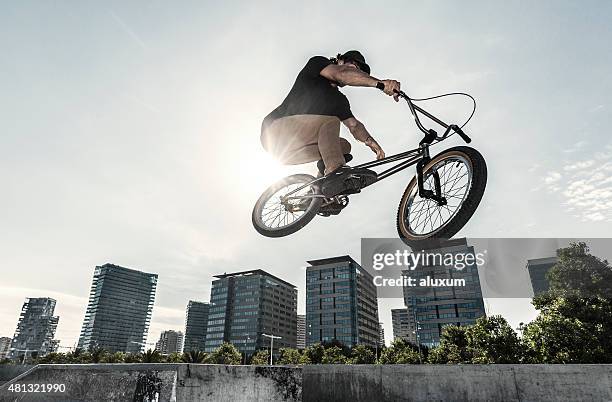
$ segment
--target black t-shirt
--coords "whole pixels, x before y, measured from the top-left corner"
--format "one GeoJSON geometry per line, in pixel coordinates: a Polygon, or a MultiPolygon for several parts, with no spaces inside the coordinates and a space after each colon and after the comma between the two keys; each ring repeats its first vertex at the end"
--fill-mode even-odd
{"type": "Polygon", "coordinates": [[[264,128],[275,120],[282,117],[303,114],[316,115],[337,116],[341,121],[353,117],[348,99],[339,91],[337,87],[333,87],[328,79],[320,75],[321,70],[332,63],[328,58],[321,56],[313,56],[307,63],[298,75],[296,81],[282,104],[265,117],[263,124],[264,128]]]}

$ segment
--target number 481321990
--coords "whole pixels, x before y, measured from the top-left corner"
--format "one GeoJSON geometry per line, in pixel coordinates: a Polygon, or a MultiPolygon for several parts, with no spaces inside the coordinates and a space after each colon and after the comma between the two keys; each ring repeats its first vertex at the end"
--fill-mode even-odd
{"type": "Polygon", "coordinates": [[[22,393],[61,393],[65,392],[65,384],[50,384],[52,383],[44,384],[20,384],[18,383],[9,385],[8,390],[9,392],[22,393]]]}

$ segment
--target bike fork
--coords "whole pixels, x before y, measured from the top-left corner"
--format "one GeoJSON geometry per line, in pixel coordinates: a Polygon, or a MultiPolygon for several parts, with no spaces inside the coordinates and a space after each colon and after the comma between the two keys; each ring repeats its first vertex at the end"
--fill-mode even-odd
{"type": "Polygon", "coordinates": [[[423,170],[426,164],[431,161],[428,144],[421,144],[421,146],[423,157],[416,165],[417,173],[418,190],[420,198],[430,199],[434,200],[440,206],[448,204],[446,198],[441,196],[441,189],[440,178],[437,170],[433,171],[432,176],[433,176],[435,192],[424,188],[424,183],[423,170]]]}

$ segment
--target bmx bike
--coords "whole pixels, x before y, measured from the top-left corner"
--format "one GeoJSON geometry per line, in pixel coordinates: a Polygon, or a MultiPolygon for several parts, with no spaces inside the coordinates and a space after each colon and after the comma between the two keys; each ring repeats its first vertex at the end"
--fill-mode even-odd
{"type": "MultiPolygon", "coordinates": [[[[457,233],[470,219],[479,205],[485,190],[487,178],[487,168],[484,158],[476,149],[466,146],[458,146],[446,149],[434,156],[430,157],[430,147],[447,139],[454,134],[458,135],[468,144],[471,140],[462,129],[465,125],[447,124],[414,103],[413,99],[400,90],[397,94],[407,102],[418,129],[425,134],[417,148],[356,166],[353,168],[371,168],[395,162],[400,162],[377,174],[377,179],[365,188],[407,168],[416,164],[416,173],[407,186],[401,198],[397,213],[397,233],[405,242],[415,244],[430,239],[448,239],[457,233]],[[418,117],[420,113],[446,129],[441,135],[432,129],[425,128],[418,117]]],[[[348,194],[342,194],[329,198],[322,194],[320,183],[325,177],[316,178],[307,174],[295,174],[282,179],[268,188],[257,201],[252,212],[252,222],[255,229],[261,234],[268,237],[283,237],[298,231],[311,221],[323,207],[335,203],[342,208],[348,206],[348,194]]]]}

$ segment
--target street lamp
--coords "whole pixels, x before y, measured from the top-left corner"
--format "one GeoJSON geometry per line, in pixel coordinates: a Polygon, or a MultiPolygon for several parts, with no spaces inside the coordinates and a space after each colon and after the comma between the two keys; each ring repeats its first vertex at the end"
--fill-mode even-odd
{"type": "Polygon", "coordinates": [[[421,326],[420,328],[420,323],[418,320],[416,323],[416,328],[415,335],[416,333],[417,344],[419,355],[419,360],[420,364],[422,364],[421,347],[420,340],[420,336],[419,332],[422,328],[421,326]]]}
{"type": "Polygon", "coordinates": [[[251,341],[250,335],[247,335],[247,339],[243,341],[244,345],[244,365],[246,365],[247,357],[247,351],[249,347],[247,344],[250,344],[250,339],[251,341]]]}
{"type": "Polygon", "coordinates": [[[271,335],[265,334],[262,333],[262,336],[270,338],[270,365],[273,365],[273,340],[276,339],[280,339],[283,337],[271,335]]]}

